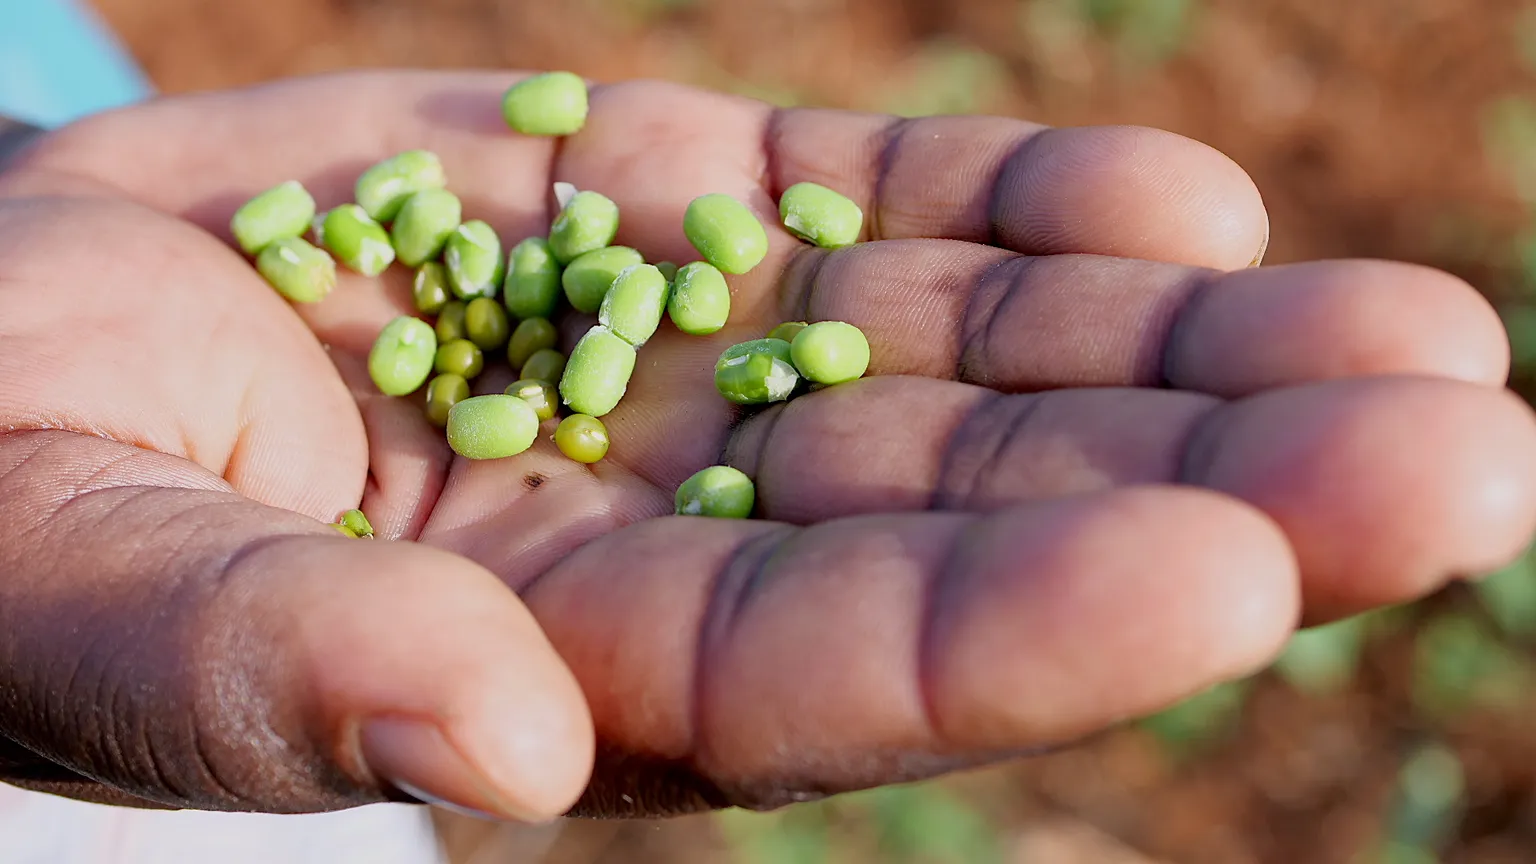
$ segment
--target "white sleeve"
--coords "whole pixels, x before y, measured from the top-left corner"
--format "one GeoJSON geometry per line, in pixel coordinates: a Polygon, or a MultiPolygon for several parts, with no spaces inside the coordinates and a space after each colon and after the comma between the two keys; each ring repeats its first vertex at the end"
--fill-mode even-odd
{"type": "Polygon", "coordinates": [[[380,805],[327,814],[291,816],[142,810],[101,806],[25,791],[0,783],[0,862],[11,864],[307,864],[446,864],[428,809],[404,805],[380,805]]]}

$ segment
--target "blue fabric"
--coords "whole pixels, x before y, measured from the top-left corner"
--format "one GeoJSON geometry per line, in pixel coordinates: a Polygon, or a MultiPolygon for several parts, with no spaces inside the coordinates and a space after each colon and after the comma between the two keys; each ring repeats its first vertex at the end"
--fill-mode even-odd
{"type": "Polygon", "coordinates": [[[0,0],[0,113],[47,127],[58,126],[92,113],[136,102],[152,94],[151,85],[136,64],[83,0],[0,0]]]}

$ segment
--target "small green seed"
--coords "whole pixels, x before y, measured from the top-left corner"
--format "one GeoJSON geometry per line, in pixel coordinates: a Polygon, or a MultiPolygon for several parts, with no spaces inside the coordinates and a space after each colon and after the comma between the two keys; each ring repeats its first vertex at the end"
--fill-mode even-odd
{"type": "Polygon", "coordinates": [[[501,459],[517,455],[529,449],[537,439],[539,420],[534,408],[523,399],[502,393],[468,398],[454,405],[448,415],[446,434],[449,445],[455,453],[473,460],[501,459]]]}
{"type": "Polygon", "coordinates": [[[525,135],[536,136],[567,136],[577,133],[584,125],[588,110],[588,92],[584,80],[573,72],[555,71],[533,76],[511,86],[503,96],[502,111],[504,120],[511,129],[525,135]]]}
{"type": "Polygon", "coordinates": [[[561,421],[554,435],[555,443],[562,453],[574,461],[586,464],[593,464],[605,458],[610,446],[610,440],[605,425],[597,418],[584,414],[573,414],[561,421]]]}
{"type": "Polygon", "coordinates": [[[448,286],[446,272],[441,263],[429,261],[421,266],[417,271],[413,281],[413,299],[416,309],[423,314],[434,315],[440,313],[453,297],[448,286]]]}
{"type": "Polygon", "coordinates": [[[552,223],[548,240],[550,249],[559,263],[568,264],[584,254],[609,246],[615,238],[619,225],[619,209],[615,203],[600,193],[589,191],[570,192],[570,184],[557,184],[558,194],[570,194],[552,223]]]}
{"type": "Polygon", "coordinates": [[[391,396],[404,396],[417,390],[431,374],[437,349],[437,340],[432,327],[422,320],[409,316],[399,316],[384,327],[371,350],[368,363],[371,378],[382,393],[391,396]]]}
{"type": "Polygon", "coordinates": [[[340,263],[365,276],[378,276],[395,260],[395,252],[388,232],[378,223],[371,219],[361,207],[355,204],[345,204],[327,213],[318,231],[321,241],[340,263]]]}
{"type": "Polygon", "coordinates": [[[468,381],[462,376],[450,373],[437,374],[428,384],[425,411],[428,422],[439,428],[445,427],[449,413],[454,405],[470,397],[471,391],[468,381]]]}
{"type": "Polygon", "coordinates": [[[804,322],[784,322],[777,326],[769,333],[767,338],[778,339],[787,342],[792,343],[796,335],[808,325],[804,322]]]}
{"type": "Polygon", "coordinates": [[[313,198],[298,181],[290,180],[259,193],[238,209],[231,219],[230,229],[239,246],[249,255],[256,255],[277,240],[301,238],[316,217],[316,205],[313,198]]]}
{"type": "Polygon", "coordinates": [[[654,335],[666,311],[668,299],[669,285],[659,269],[646,263],[627,268],[619,273],[601,303],[598,314],[598,322],[638,349],[654,335]]]}
{"type": "Polygon", "coordinates": [[[553,383],[539,379],[522,379],[506,387],[505,394],[524,399],[532,406],[541,422],[549,420],[557,415],[559,407],[559,396],[553,383]]]}
{"type": "Polygon", "coordinates": [[[467,339],[458,339],[441,345],[437,348],[434,360],[434,371],[439,374],[455,374],[471,381],[480,375],[484,367],[483,354],[478,346],[467,339]]]}
{"type": "Polygon", "coordinates": [[[374,165],[361,174],[355,185],[355,200],[371,218],[380,223],[388,223],[396,218],[406,200],[416,193],[430,189],[440,189],[446,186],[446,175],[440,160],[435,154],[424,150],[413,150],[400,153],[374,165]]]}
{"type": "Polygon", "coordinates": [[[373,537],[374,529],[367,517],[360,509],[352,509],[345,512],[342,516],[340,522],[359,537],[373,537]]]}
{"type": "Polygon", "coordinates": [[[638,358],[634,347],[599,324],[587,332],[573,349],[558,388],[563,400],[574,412],[601,417],[612,411],[623,398],[638,358]]]}
{"type": "Polygon", "coordinates": [[[750,517],[755,504],[755,487],[751,479],[737,469],[727,466],[712,466],[697,473],[682,483],[675,494],[675,515],[741,519],[750,517]]]}
{"type": "Polygon", "coordinates": [[[332,523],[331,527],[344,536],[353,539],[357,539],[359,535],[356,534],[352,529],[341,523],[332,523]]]}
{"type": "Polygon", "coordinates": [[[563,375],[567,365],[567,359],[563,353],[553,349],[541,349],[533,353],[519,371],[519,378],[543,380],[554,382],[562,380],[563,375]]]}
{"type": "Polygon", "coordinates": [[[468,338],[468,333],[466,325],[466,314],[467,306],[463,301],[451,300],[443,305],[439,311],[436,323],[436,335],[440,344],[468,338]]]}
{"type": "Polygon", "coordinates": [[[499,301],[484,296],[470,301],[466,306],[465,323],[468,338],[483,351],[499,350],[507,344],[510,330],[510,324],[506,311],[499,301]]]}
{"type": "Polygon", "coordinates": [[[807,379],[817,384],[832,385],[857,379],[867,371],[870,361],[870,348],[866,337],[858,328],[844,322],[826,321],[808,325],[796,335],[792,343],[792,360],[797,370],[807,379]]]}
{"type": "Polygon", "coordinates": [[[447,239],[442,254],[454,293],[460,299],[468,300],[479,297],[495,297],[504,277],[504,261],[500,239],[489,224],[479,220],[472,220],[459,226],[447,239]]]}
{"type": "Polygon", "coordinates": [[[521,319],[553,317],[561,294],[561,266],[551,253],[548,240],[533,236],[518,243],[510,252],[504,289],[504,301],[510,313],[521,319]]]}
{"type": "Polygon", "coordinates": [[[680,267],[671,261],[663,261],[655,265],[669,283],[674,282],[680,267]]]}
{"type": "Polygon", "coordinates": [[[705,262],[692,262],[678,271],[668,305],[669,316],[680,331],[692,335],[707,335],[720,331],[728,321],[731,304],[731,295],[725,277],[717,268],[705,262]]]}
{"type": "Polygon", "coordinates": [[[715,380],[718,391],[728,400],[738,404],[751,405],[764,404],[789,399],[800,382],[800,376],[792,362],[790,344],[778,339],[759,339],[733,346],[725,351],[716,363],[715,380]]]}
{"type": "Polygon", "coordinates": [[[820,247],[832,249],[853,245],[858,239],[863,223],[863,212],[854,201],[827,187],[807,181],[791,185],[780,198],[780,212],[783,223],[791,233],[820,247]]]}
{"type": "Polygon", "coordinates": [[[536,352],[554,348],[558,341],[558,329],[548,320],[539,316],[522,320],[511,335],[508,344],[507,358],[510,366],[516,370],[520,370],[536,352]]]}
{"type": "Polygon", "coordinates": [[[297,236],[274,241],[266,246],[257,257],[256,266],[259,273],[284,297],[296,303],[312,303],[321,301],[334,289],[337,276],[335,262],[327,253],[297,236]]]}
{"type": "Polygon", "coordinates": [[[690,203],[685,213],[683,226],[685,235],[702,257],[724,273],[738,275],[746,273],[762,262],[768,252],[768,237],[763,225],[745,205],[729,195],[713,193],[698,197],[690,203]]]}
{"type": "Polygon", "coordinates": [[[405,266],[415,268],[439,256],[448,240],[459,226],[462,218],[462,205],[458,197],[445,189],[427,189],[412,195],[400,209],[391,228],[391,235],[398,259],[405,266]]]}
{"type": "Polygon", "coordinates": [[[582,313],[593,314],[599,311],[603,299],[619,273],[627,268],[644,263],[643,256],[634,248],[619,246],[609,246],[583,254],[568,265],[562,274],[562,284],[566,295],[572,307],[582,313]]]}

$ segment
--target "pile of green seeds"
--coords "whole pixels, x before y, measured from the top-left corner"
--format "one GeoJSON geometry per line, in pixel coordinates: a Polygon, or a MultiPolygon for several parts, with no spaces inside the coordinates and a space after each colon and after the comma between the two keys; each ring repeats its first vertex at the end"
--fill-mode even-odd
{"type": "MultiPolygon", "coordinates": [[[[426,150],[409,150],[372,165],[356,180],[353,201],[319,214],[314,198],[298,181],[288,180],[255,196],[232,217],[231,233],[264,278],[283,296],[294,303],[317,303],[332,293],[339,264],[365,276],[377,276],[396,263],[413,270],[412,298],[417,314],[397,317],[381,330],[367,360],[370,376],[382,394],[407,398],[425,389],[425,417],[445,433],[452,451],[471,460],[515,457],[533,446],[543,425],[559,419],[552,437],[559,450],[572,460],[593,465],[607,456],[611,441],[601,418],[614,410],[626,394],[639,352],[668,318],[681,333],[706,337],[726,327],[732,304],[727,276],[745,275],[762,262],[768,253],[768,232],[747,206],[727,194],[706,194],[690,202],[683,219],[684,234],[702,259],[680,267],[670,262],[650,263],[634,248],[614,245],[621,217],[615,202],[598,192],[556,182],[553,192],[559,208],[545,235],[523,238],[508,249],[489,223],[466,217],[438,156],[426,150]],[[566,356],[559,351],[556,319],[565,307],[598,318],[566,356]],[[471,382],[502,357],[519,378],[501,394],[471,396],[471,382]]],[[[729,347],[715,364],[715,383],[723,397],[738,405],[763,405],[862,377],[871,354],[864,335],[852,324],[787,322],[761,338],[729,347]]],[[[508,127],[525,135],[566,136],[581,131],[589,108],[586,83],[571,72],[552,72],[526,79],[507,90],[501,107],[508,127]]],[[[780,218],[791,234],[825,249],[856,243],[864,216],[854,201],[822,185],[801,182],[786,190],[780,199],[780,218]]],[[[712,466],[687,479],[676,492],[676,513],[746,519],[755,504],[753,481],[732,467],[712,466]]],[[[335,525],[344,535],[373,536],[361,511],[350,511],[335,525]]]]}

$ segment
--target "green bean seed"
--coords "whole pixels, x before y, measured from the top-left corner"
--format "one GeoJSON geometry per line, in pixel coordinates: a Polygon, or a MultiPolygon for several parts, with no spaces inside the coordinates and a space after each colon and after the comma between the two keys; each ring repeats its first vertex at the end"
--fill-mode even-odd
{"type": "Polygon", "coordinates": [[[484,296],[470,301],[465,308],[465,327],[468,339],[481,349],[486,352],[498,350],[507,345],[510,329],[510,324],[506,311],[499,301],[484,296]]]}
{"type": "Polygon", "coordinates": [[[598,312],[603,299],[620,272],[629,267],[644,263],[643,256],[634,248],[619,246],[610,246],[583,254],[571,262],[564,270],[562,280],[564,291],[572,307],[581,313],[592,314],[598,312]]]}
{"type": "Polygon", "coordinates": [[[468,398],[454,405],[448,415],[446,434],[449,445],[455,453],[473,460],[499,459],[517,455],[529,449],[538,437],[539,419],[533,407],[524,399],[503,394],[493,394],[468,398]]]}
{"type": "Polygon", "coordinates": [[[340,263],[365,276],[376,276],[386,270],[396,257],[389,233],[357,204],[347,204],[328,211],[317,232],[322,243],[340,263]]]}
{"type": "Polygon", "coordinates": [[[357,539],[359,535],[350,528],[343,524],[339,523],[332,523],[331,527],[344,536],[353,539],[357,539]]]}
{"type": "MultiPolygon", "coordinates": [[[[548,239],[550,250],[561,264],[568,264],[584,254],[609,246],[618,232],[619,210],[615,203],[602,194],[591,191],[578,191],[571,194],[552,223],[548,239]]],[[[569,191],[569,184],[563,184],[562,189],[569,191]]]]}
{"type": "Polygon", "coordinates": [[[384,327],[371,350],[368,363],[371,378],[382,393],[391,396],[404,396],[417,390],[431,374],[437,349],[437,340],[432,327],[422,320],[409,316],[399,316],[384,327]]]}
{"type": "Polygon", "coordinates": [[[367,517],[360,509],[352,509],[347,511],[341,516],[340,523],[348,528],[357,536],[362,538],[373,537],[374,529],[367,517]]]}
{"type": "Polygon", "coordinates": [[[679,268],[676,264],[670,261],[662,261],[655,265],[669,283],[671,283],[675,281],[679,268]]]}
{"type": "Polygon", "coordinates": [[[593,464],[605,458],[610,446],[610,440],[605,425],[597,418],[584,414],[573,414],[561,421],[554,435],[555,443],[562,453],[574,461],[586,464],[593,464]]]}
{"type": "Polygon", "coordinates": [[[505,388],[505,394],[524,399],[532,406],[541,422],[549,420],[556,416],[559,406],[559,396],[553,383],[539,379],[522,379],[505,388]]]}
{"type": "Polygon", "coordinates": [[[237,210],[231,220],[230,229],[239,246],[249,255],[256,255],[276,240],[299,238],[309,229],[316,215],[316,205],[313,198],[298,181],[290,180],[259,193],[237,210]]]}
{"type": "Polygon", "coordinates": [[[680,269],[677,273],[668,305],[669,316],[680,331],[692,335],[706,335],[718,332],[728,321],[731,304],[731,295],[725,277],[717,268],[705,262],[693,262],[680,269]]]}
{"type": "Polygon", "coordinates": [[[521,370],[535,352],[554,348],[558,341],[558,330],[547,318],[534,317],[522,320],[512,333],[508,343],[507,358],[510,366],[515,370],[521,370]]]}
{"type": "Polygon", "coordinates": [[[398,259],[405,266],[415,268],[438,256],[451,236],[460,225],[462,217],[462,205],[458,197],[445,189],[427,189],[412,195],[399,210],[391,228],[391,235],[398,259]]]}
{"type": "Polygon", "coordinates": [[[765,404],[788,399],[800,382],[800,376],[792,362],[790,344],[777,339],[759,339],[733,346],[725,351],[716,363],[715,382],[718,390],[727,399],[735,403],[747,405],[765,404]]]}
{"type": "Polygon", "coordinates": [[[453,297],[448,285],[446,271],[441,263],[429,261],[421,266],[417,271],[413,281],[413,299],[416,309],[423,314],[434,315],[442,311],[453,297]]]}
{"type": "Polygon", "coordinates": [[[808,325],[795,336],[792,345],[792,360],[797,370],[807,379],[818,384],[831,385],[858,379],[866,372],[870,362],[870,347],[865,335],[853,325],[837,321],[825,321],[808,325]]]}
{"type": "Polygon", "coordinates": [[[533,353],[519,371],[519,379],[534,379],[554,382],[561,381],[567,365],[567,359],[563,353],[553,349],[541,349],[533,353]]]}
{"type": "Polygon", "coordinates": [[[702,257],[724,273],[738,275],[746,273],[762,262],[768,252],[768,237],[762,224],[747,206],[730,196],[718,193],[711,193],[695,199],[686,208],[683,227],[685,235],[702,257]]]}
{"type": "Polygon", "coordinates": [[[787,342],[792,343],[796,335],[808,325],[804,322],[784,322],[775,327],[768,335],[768,338],[778,339],[787,342]]]}
{"type": "Polygon", "coordinates": [[[504,291],[504,301],[510,313],[521,319],[553,317],[561,294],[561,266],[551,253],[548,240],[533,236],[518,243],[509,253],[504,291]]]}
{"type": "Polygon", "coordinates": [[[829,188],[815,183],[804,182],[791,185],[780,198],[780,213],[784,225],[791,233],[820,247],[832,249],[853,245],[858,239],[863,223],[863,212],[854,201],[829,188]]]}
{"type": "Polygon", "coordinates": [[[468,300],[478,297],[495,297],[504,277],[504,261],[500,239],[490,225],[481,220],[472,220],[459,226],[447,239],[442,254],[454,293],[460,299],[468,300]]]}
{"type": "Polygon", "coordinates": [[[424,150],[413,150],[400,153],[374,165],[361,174],[355,185],[355,199],[371,219],[381,223],[388,223],[395,219],[406,201],[415,193],[430,189],[440,189],[446,186],[446,175],[440,160],[435,154],[424,150]]]}
{"type": "Polygon", "coordinates": [[[463,301],[449,300],[439,311],[436,322],[436,335],[440,344],[468,338],[468,332],[466,326],[466,312],[467,306],[463,301]]]}
{"type": "Polygon", "coordinates": [[[619,273],[600,305],[598,316],[599,323],[638,349],[654,335],[666,311],[670,286],[659,269],[651,265],[642,264],[629,267],[619,273]]]}
{"type": "Polygon", "coordinates": [[[629,343],[599,324],[590,330],[572,350],[558,388],[563,400],[574,412],[601,417],[612,411],[622,399],[636,364],[636,350],[629,343]]]}
{"type": "Polygon", "coordinates": [[[427,387],[425,412],[429,423],[439,428],[445,427],[449,413],[454,405],[471,397],[471,391],[468,381],[462,376],[450,373],[442,373],[432,378],[427,387]]]}
{"type": "Polygon", "coordinates": [[[675,495],[675,515],[744,519],[750,517],[755,504],[755,487],[751,479],[737,469],[727,466],[712,466],[693,475],[680,485],[675,495]]]}
{"type": "Polygon", "coordinates": [[[524,135],[537,136],[567,136],[577,133],[584,125],[588,110],[588,94],[585,81],[573,72],[555,71],[533,76],[511,86],[504,95],[502,105],[503,118],[510,128],[524,135]]]}
{"type": "Polygon", "coordinates": [[[479,347],[467,339],[458,339],[442,344],[437,348],[434,360],[434,371],[440,374],[455,374],[471,381],[480,375],[484,367],[483,354],[479,347]]]}
{"type": "Polygon", "coordinates": [[[257,257],[256,266],[259,273],[284,297],[296,303],[312,303],[321,301],[334,289],[337,276],[335,262],[327,253],[297,236],[274,241],[263,248],[257,257]]]}

